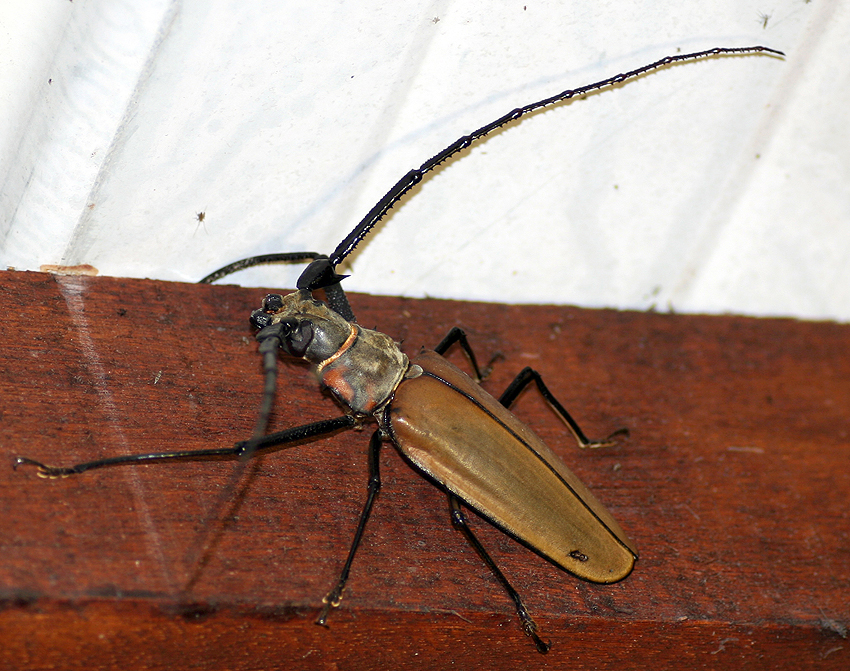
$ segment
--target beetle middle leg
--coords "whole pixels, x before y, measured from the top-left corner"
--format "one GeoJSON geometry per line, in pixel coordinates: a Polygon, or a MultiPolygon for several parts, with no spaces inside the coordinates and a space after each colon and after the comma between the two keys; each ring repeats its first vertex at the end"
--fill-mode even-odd
{"type": "Polygon", "coordinates": [[[369,476],[367,500],[361,513],[357,528],[344,566],[336,585],[323,599],[324,605],[315,624],[325,626],[330,610],[339,606],[350,572],[354,557],[362,539],[364,529],[370,515],[376,498],[381,486],[379,466],[380,451],[382,446],[381,433],[375,430],[370,440],[369,455],[369,476]]]}
{"type": "Polygon", "coordinates": [[[540,653],[547,653],[552,645],[544,642],[537,633],[537,626],[532,618],[519,594],[486,551],[481,543],[469,527],[460,503],[457,497],[450,493],[449,498],[451,521],[454,527],[459,530],[473,547],[506,591],[515,604],[516,610],[526,635],[531,637],[540,653]]]}

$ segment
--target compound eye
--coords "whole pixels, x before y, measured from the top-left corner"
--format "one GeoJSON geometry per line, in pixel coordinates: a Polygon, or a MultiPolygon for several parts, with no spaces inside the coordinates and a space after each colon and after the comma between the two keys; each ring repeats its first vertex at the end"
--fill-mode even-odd
{"type": "Polygon", "coordinates": [[[263,300],[263,311],[269,313],[278,312],[283,306],[283,297],[278,294],[268,294],[263,300]]]}
{"type": "Polygon", "coordinates": [[[257,328],[262,329],[272,324],[272,316],[259,309],[253,311],[250,318],[251,324],[257,328]]]}

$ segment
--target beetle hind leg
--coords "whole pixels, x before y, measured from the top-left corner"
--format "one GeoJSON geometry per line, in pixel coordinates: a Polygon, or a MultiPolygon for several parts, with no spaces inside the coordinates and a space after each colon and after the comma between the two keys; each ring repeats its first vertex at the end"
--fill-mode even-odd
{"type": "Polygon", "coordinates": [[[602,440],[598,441],[589,440],[577,423],[549,390],[539,373],[530,367],[526,367],[522,370],[499,398],[499,402],[507,408],[511,406],[522,391],[530,384],[534,382],[543,397],[569,427],[581,448],[592,448],[609,447],[616,444],[616,437],[629,435],[628,429],[624,428],[618,429],[602,440]]]}
{"type": "Polygon", "coordinates": [[[521,597],[492,559],[469,527],[464,513],[457,497],[449,494],[449,502],[452,525],[461,532],[476,551],[503,587],[513,601],[524,631],[526,635],[532,638],[538,651],[543,654],[549,651],[551,644],[543,641],[538,634],[538,627],[529,613],[521,597]]]}

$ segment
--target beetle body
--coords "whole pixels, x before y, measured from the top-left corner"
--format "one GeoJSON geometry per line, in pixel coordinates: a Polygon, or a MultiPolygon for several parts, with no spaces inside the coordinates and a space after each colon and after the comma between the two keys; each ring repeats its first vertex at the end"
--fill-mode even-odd
{"type": "Polygon", "coordinates": [[[637,554],[633,544],[607,510],[536,434],[462,371],[435,352],[427,350],[412,360],[411,368],[421,368],[422,374],[403,380],[384,413],[383,427],[400,452],[418,469],[484,517],[562,569],[591,582],[608,583],[620,581],[632,571],[637,554]]]}
{"type": "Polygon", "coordinates": [[[624,579],[632,569],[638,552],[616,521],[548,446],[499,402],[464,373],[434,351],[425,351],[410,361],[387,335],[351,324],[303,289],[287,296],[269,295],[254,319],[265,328],[283,324],[282,350],[313,363],[322,386],[328,388],[348,412],[358,417],[374,416],[382,433],[416,469],[494,524],[562,569],[591,582],[610,583],[624,579]]]}

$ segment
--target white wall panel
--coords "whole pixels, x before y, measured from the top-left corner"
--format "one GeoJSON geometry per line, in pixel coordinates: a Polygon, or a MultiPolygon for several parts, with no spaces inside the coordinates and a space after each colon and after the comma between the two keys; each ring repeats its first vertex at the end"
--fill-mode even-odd
{"type": "MultiPolygon", "coordinates": [[[[850,319],[850,142],[846,111],[850,106],[850,62],[845,55],[850,16],[846,0],[778,0],[769,7],[751,0],[624,2],[438,0],[428,3],[262,1],[73,0],[4,8],[0,178],[0,262],[25,270],[48,264],[91,264],[103,274],[191,281],[243,255],[310,249],[328,253],[400,176],[460,136],[522,104],[634,68],[666,55],[715,47],[760,44],[783,50],[789,57],[720,58],[666,69],[626,85],[537,115],[492,137],[431,177],[353,256],[347,289],[377,293],[630,308],[850,319]]],[[[298,271],[269,267],[242,272],[229,280],[251,285],[292,286],[298,271]]]]}

